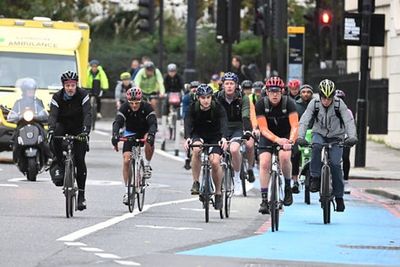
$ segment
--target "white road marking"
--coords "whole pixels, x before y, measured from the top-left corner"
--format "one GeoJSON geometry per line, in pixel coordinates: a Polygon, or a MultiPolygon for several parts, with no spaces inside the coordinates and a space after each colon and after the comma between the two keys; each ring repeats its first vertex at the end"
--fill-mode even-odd
{"type": "Polygon", "coordinates": [[[0,171],[3,171],[2,167],[1,169],[0,167],[0,171]]]}
{"type": "MultiPolygon", "coordinates": [[[[83,237],[91,234],[98,231],[109,227],[125,220],[133,217],[140,213],[137,209],[132,213],[126,213],[120,216],[114,217],[106,221],[84,228],[72,233],[62,237],[58,238],[57,241],[63,241],[70,242],[75,241],[83,237]]],[[[177,200],[173,201],[161,202],[148,205],[144,205],[143,212],[151,208],[156,207],[168,205],[177,204],[195,201],[199,200],[196,198],[190,198],[188,199],[177,200]]]]}
{"type": "Polygon", "coordinates": [[[86,183],[87,185],[104,186],[117,186],[122,185],[122,183],[121,181],[117,181],[101,180],[94,180],[88,179],[86,183]]]}
{"type": "Polygon", "coordinates": [[[177,156],[172,155],[167,152],[157,149],[155,149],[155,152],[160,155],[180,162],[185,162],[185,159],[182,158],[177,156]]]}
{"type": "Polygon", "coordinates": [[[85,246],[86,246],[86,244],[79,242],[64,242],[65,245],[70,246],[82,246],[80,247],[85,246]]]}
{"type": "Polygon", "coordinates": [[[95,130],[92,132],[94,132],[101,135],[106,136],[112,136],[110,134],[99,130],[95,130]]]}
{"type": "Polygon", "coordinates": [[[117,255],[109,253],[95,253],[95,255],[101,257],[101,258],[114,259],[120,259],[121,257],[117,255]]]}
{"type": "Polygon", "coordinates": [[[131,266],[139,266],[142,264],[135,262],[131,261],[115,260],[113,261],[115,262],[122,265],[131,266]]]}
{"type": "Polygon", "coordinates": [[[98,248],[90,247],[80,247],[81,250],[89,252],[103,252],[103,250],[98,248]]]}
{"type": "MultiPolygon", "coordinates": [[[[28,182],[26,177],[20,177],[16,178],[12,178],[7,180],[9,182],[28,182]]],[[[37,178],[36,182],[49,182],[52,180],[49,178],[37,178]]]]}
{"type": "Polygon", "coordinates": [[[135,225],[136,227],[141,228],[161,229],[165,229],[181,231],[186,230],[203,230],[202,228],[188,227],[173,227],[165,226],[147,225],[135,225]]]}
{"type": "Polygon", "coordinates": [[[0,187],[20,187],[18,185],[14,184],[0,184],[0,187]]]}
{"type": "MultiPolygon", "coordinates": [[[[181,208],[181,210],[195,211],[198,212],[204,212],[204,209],[198,208],[181,208]]],[[[219,210],[210,209],[209,211],[211,211],[209,212],[219,213],[219,210]]],[[[236,210],[232,210],[229,212],[233,213],[237,213],[238,211],[236,210]]]]}

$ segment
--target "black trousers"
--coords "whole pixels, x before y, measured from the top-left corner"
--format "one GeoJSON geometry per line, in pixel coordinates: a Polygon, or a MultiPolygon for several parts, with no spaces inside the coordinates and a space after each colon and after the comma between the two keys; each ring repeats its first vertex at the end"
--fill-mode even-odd
{"type": "Polygon", "coordinates": [[[292,151],[291,159],[292,167],[292,175],[299,175],[300,163],[301,157],[301,153],[299,149],[297,144],[295,144],[294,146],[293,144],[292,151]]]}
{"type": "MultiPolygon", "coordinates": [[[[87,168],[85,162],[85,157],[88,145],[87,143],[82,142],[75,140],[73,148],[73,158],[76,169],[78,189],[84,190],[86,181],[87,173],[87,168]]],[[[62,140],[58,139],[53,139],[52,142],[51,148],[56,158],[57,163],[61,166],[64,167],[63,147],[62,140]]],[[[53,134],[56,136],[62,136],[66,134],[74,135],[78,135],[82,131],[70,131],[66,130],[62,124],[57,124],[53,134]]]]}

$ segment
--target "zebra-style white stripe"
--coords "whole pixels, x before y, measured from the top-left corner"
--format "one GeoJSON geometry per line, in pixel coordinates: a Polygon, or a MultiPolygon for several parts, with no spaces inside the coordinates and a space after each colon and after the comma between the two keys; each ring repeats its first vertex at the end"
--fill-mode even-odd
{"type": "Polygon", "coordinates": [[[51,100],[51,104],[52,104],[58,108],[59,108],[59,106],[56,100],[52,98],[51,100]]]}
{"type": "Polygon", "coordinates": [[[117,117],[119,115],[123,117],[125,121],[126,119],[126,118],[124,114],[119,111],[117,113],[117,117]]]}
{"type": "Polygon", "coordinates": [[[146,119],[151,115],[157,116],[156,115],[155,111],[153,111],[147,115],[146,118],[146,119]]]}
{"type": "Polygon", "coordinates": [[[86,95],[82,101],[82,107],[89,99],[89,95],[86,95]]]}

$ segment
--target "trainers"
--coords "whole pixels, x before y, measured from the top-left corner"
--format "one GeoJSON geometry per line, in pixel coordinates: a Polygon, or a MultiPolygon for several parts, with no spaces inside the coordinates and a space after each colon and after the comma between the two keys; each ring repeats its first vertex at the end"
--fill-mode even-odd
{"type": "Polygon", "coordinates": [[[128,195],[126,192],[123,196],[123,204],[128,205],[129,204],[128,195]]]}
{"type": "Polygon", "coordinates": [[[348,181],[345,181],[344,184],[344,194],[349,194],[352,192],[350,190],[348,181]]]}
{"type": "Polygon", "coordinates": [[[152,169],[150,165],[145,165],[144,167],[144,171],[143,178],[148,179],[150,179],[152,174],[152,169]]]}
{"type": "Polygon", "coordinates": [[[218,195],[217,194],[215,195],[215,199],[214,208],[217,210],[221,210],[223,208],[222,195],[218,195]]]}
{"type": "Polygon", "coordinates": [[[299,183],[296,181],[291,189],[293,194],[297,194],[300,193],[299,187],[299,183]]]}
{"type": "Polygon", "coordinates": [[[318,192],[320,189],[320,178],[318,177],[311,177],[311,180],[310,191],[314,193],[314,192],[318,192]]]}
{"type": "Polygon", "coordinates": [[[96,118],[98,119],[102,119],[102,114],[99,112],[98,111],[96,118]]]}
{"type": "Polygon", "coordinates": [[[190,159],[186,159],[185,162],[184,167],[186,170],[190,170],[191,168],[190,162],[191,160],[190,159]]]}
{"type": "Polygon", "coordinates": [[[241,195],[243,193],[242,190],[242,186],[240,178],[234,181],[234,195],[237,196],[241,195]]]}
{"type": "Polygon", "coordinates": [[[198,195],[199,193],[200,183],[198,181],[194,181],[191,189],[191,194],[194,195],[198,195]]]}
{"type": "Polygon", "coordinates": [[[292,205],[293,201],[292,190],[290,187],[291,186],[285,186],[284,193],[284,198],[283,203],[285,206],[289,206],[292,205]]]}
{"type": "Polygon", "coordinates": [[[84,197],[84,193],[80,191],[79,190],[78,196],[78,200],[77,209],[80,211],[84,210],[85,208],[86,210],[86,201],[84,197]]]}
{"type": "Polygon", "coordinates": [[[254,173],[252,169],[249,169],[248,172],[248,180],[251,184],[252,183],[256,180],[255,179],[254,173]]]}
{"type": "Polygon", "coordinates": [[[264,214],[270,214],[269,205],[267,199],[263,199],[261,203],[260,202],[260,207],[258,211],[259,213],[264,214]]]}
{"type": "Polygon", "coordinates": [[[336,211],[339,212],[343,212],[345,209],[344,201],[343,198],[336,197],[335,199],[336,203],[336,211]]]}

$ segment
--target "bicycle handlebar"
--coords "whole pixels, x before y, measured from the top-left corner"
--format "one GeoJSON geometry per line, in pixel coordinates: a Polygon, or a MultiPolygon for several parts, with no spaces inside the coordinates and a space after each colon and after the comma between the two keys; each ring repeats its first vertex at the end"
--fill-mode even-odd
{"type": "Polygon", "coordinates": [[[192,145],[193,144],[189,145],[189,148],[199,147],[206,148],[215,147],[219,147],[222,145],[218,144],[198,144],[192,145]]]}
{"type": "Polygon", "coordinates": [[[85,140],[83,140],[79,137],[78,136],[68,135],[69,134],[62,136],[53,136],[54,139],[58,139],[70,141],[76,140],[78,141],[85,142],[85,140]]]}
{"type": "Polygon", "coordinates": [[[139,143],[145,143],[146,139],[144,138],[138,139],[134,137],[119,137],[118,140],[121,141],[125,141],[123,142],[127,141],[139,143]]]}

